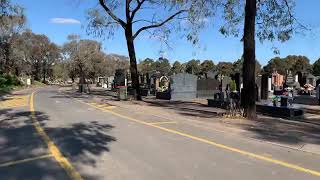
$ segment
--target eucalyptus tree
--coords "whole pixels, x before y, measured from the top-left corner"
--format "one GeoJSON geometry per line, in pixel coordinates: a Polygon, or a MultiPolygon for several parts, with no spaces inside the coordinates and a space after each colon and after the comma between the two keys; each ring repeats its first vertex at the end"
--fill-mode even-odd
{"type": "Polygon", "coordinates": [[[184,69],[182,65],[179,61],[175,61],[172,66],[170,72],[171,76],[172,75],[184,72],[184,69]]]}
{"type": "Polygon", "coordinates": [[[71,78],[74,78],[74,74],[72,73],[76,73],[80,79],[79,84],[86,84],[86,79],[94,77],[97,73],[99,73],[97,69],[94,69],[100,66],[96,65],[102,62],[104,57],[104,53],[102,52],[101,51],[101,45],[99,42],[92,40],[82,40],[73,36],[69,36],[70,41],[64,44],[63,49],[64,54],[68,61],[70,62],[69,66],[70,74],[71,78]]]}
{"type": "Polygon", "coordinates": [[[107,37],[113,36],[116,29],[121,27],[125,36],[130,60],[130,69],[133,87],[136,92],[136,99],[141,100],[136,58],[136,52],[134,43],[138,36],[147,31],[152,36],[162,37],[166,40],[171,32],[178,31],[184,31],[189,33],[184,33],[190,41],[196,41],[193,35],[197,33],[198,29],[197,27],[202,26],[203,22],[203,17],[208,16],[211,11],[207,10],[207,3],[212,1],[200,0],[160,0],[156,1],[152,0],[113,0],[109,1],[103,0],[97,0],[99,4],[99,7],[90,10],[88,20],[88,32],[100,36],[107,35],[107,37]],[[186,27],[186,25],[191,25],[192,28],[186,27]]]}
{"type": "Polygon", "coordinates": [[[243,66],[243,96],[244,116],[250,119],[256,119],[256,111],[255,96],[256,96],[255,85],[255,36],[262,42],[266,40],[285,42],[291,38],[297,30],[305,29],[307,28],[298,22],[294,15],[295,1],[293,0],[224,0],[220,2],[224,10],[223,16],[226,23],[220,28],[220,32],[225,35],[233,35],[237,37],[240,37],[243,42],[243,55],[244,59],[243,66]]]}
{"type": "Polygon", "coordinates": [[[313,67],[313,74],[316,76],[320,76],[320,57],[318,60],[314,62],[313,67]]]}
{"type": "Polygon", "coordinates": [[[207,76],[209,71],[213,70],[215,69],[215,65],[213,61],[211,60],[205,60],[200,64],[201,74],[205,75],[205,78],[209,78],[207,76]]]}
{"type": "Polygon", "coordinates": [[[24,10],[21,6],[14,4],[9,0],[0,0],[0,73],[9,73],[13,70],[12,69],[13,60],[9,58],[12,53],[12,49],[11,47],[13,38],[20,32],[23,27],[25,23],[26,19],[24,15],[24,10]]]}
{"type": "Polygon", "coordinates": [[[186,72],[192,74],[196,75],[200,75],[201,71],[200,60],[197,60],[193,59],[189,61],[186,64],[186,72]]]}

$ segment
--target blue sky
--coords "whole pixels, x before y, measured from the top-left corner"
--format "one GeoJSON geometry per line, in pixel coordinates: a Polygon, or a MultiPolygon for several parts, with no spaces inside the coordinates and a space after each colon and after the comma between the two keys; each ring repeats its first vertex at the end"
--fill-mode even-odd
{"type": "MultiPolygon", "coordinates": [[[[95,39],[93,37],[86,34],[86,12],[88,8],[94,6],[93,0],[77,0],[11,0],[21,5],[25,8],[28,20],[27,27],[31,29],[36,33],[45,34],[54,42],[61,45],[65,42],[68,34],[79,34],[83,38],[95,39]]],[[[200,35],[200,43],[195,46],[184,40],[178,37],[172,37],[172,49],[169,50],[157,40],[149,39],[147,34],[143,34],[135,41],[136,50],[138,59],[143,59],[147,57],[157,59],[160,55],[161,50],[165,51],[164,56],[172,61],[179,60],[184,62],[193,59],[212,59],[216,63],[219,61],[233,61],[241,57],[243,48],[239,38],[227,37],[222,36],[218,31],[218,27],[210,25],[202,31],[200,35]]],[[[257,58],[264,66],[274,55],[271,47],[275,46],[281,51],[279,56],[284,57],[288,55],[305,55],[313,62],[320,57],[320,18],[319,14],[320,0],[296,0],[296,17],[302,22],[312,28],[312,32],[307,32],[305,35],[297,34],[290,40],[284,43],[271,42],[265,42],[262,44],[257,41],[257,58]]],[[[127,55],[127,50],[123,32],[120,28],[113,39],[96,39],[103,43],[106,53],[114,53],[123,55],[127,55]]]]}

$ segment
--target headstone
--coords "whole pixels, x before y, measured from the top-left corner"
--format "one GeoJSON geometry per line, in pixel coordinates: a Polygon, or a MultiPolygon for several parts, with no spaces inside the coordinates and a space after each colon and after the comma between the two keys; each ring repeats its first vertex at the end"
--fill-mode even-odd
{"type": "Polygon", "coordinates": [[[214,98],[214,96],[218,91],[219,93],[219,88],[220,82],[218,80],[209,78],[207,79],[201,79],[197,80],[197,97],[200,98],[214,98]]]}
{"type": "Polygon", "coordinates": [[[308,74],[308,76],[306,78],[307,84],[309,84],[315,87],[316,87],[316,77],[313,75],[312,74],[308,74]]]}
{"type": "Polygon", "coordinates": [[[237,88],[235,89],[239,92],[240,92],[241,80],[241,78],[240,73],[236,73],[235,75],[235,79],[236,86],[237,88]]]}
{"type": "Polygon", "coordinates": [[[268,92],[272,92],[272,78],[269,77],[268,80],[268,92]]]}
{"type": "Polygon", "coordinates": [[[113,87],[112,88],[114,81],[114,76],[109,76],[107,79],[106,85],[107,83],[107,89],[111,90],[113,87]]]}
{"type": "Polygon", "coordinates": [[[179,100],[183,100],[183,101],[187,100],[191,100],[197,97],[197,79],[198,77],[194,75],[186,73],[178,73],[180,74],[173,75],[171,78],[171,85],[170,83],[171,91],[171,100],[175,100],[173,101],[179,100]]]}
{"type": "Polygon", "coordinates": [[[286,80],[286,85],[289,87],[293,87],[295,80],[291,72],[290,70],[286,80]]]}
{"type": "Polygon", "coordinates": [[[226,91],[229,90],[230,90],[229,85],[232,80],[231,77],[227,76],[225,76],[222,80],[222,92],[224,93],[224,97],[227,97],[226,91]]]}
{"type": "Polygon", "coordinates": [[[266,74],[262,75],[261,82],[261,99],[265,100],[268,99],[268,93],[269,95],[268,91],[269,93],[268,80],[269,80],[268,75],[264,75],[266,74]]]}
{"type": "Polygon", "coordinates": [[[126,84],[125,79],[126,79],[125,74],[125,70],[121,69],[117,69],[115,73],[114,82],[115,87],[121,86],[125,86],[125,82],[126,84]]]}
{"type": "Polygon", "coordinates": [[[258,76],[256,79],[256,101],[260,101],[261,99],[261,92],[262,80],[262,76],[258,76]]]}
{"type": "Polygon", "coordinates": [[[207,73],[207,78],[215,79],[216,75],[217,77],[218,71],[214,71],[212,70],[207,73]]]}
{"type": "Polygon", "coordinates": [[[295,82],[299,82],[299,76],[297,75],[295,75],[295,82]]]}
{"type": "Polygon", "coordinates": [[[303,74],[300,72],[297,73],[298,79],[298,83],[299,81],[300,86],[304,86],[305,84],[305,82],[303,82],[303,74]]]}

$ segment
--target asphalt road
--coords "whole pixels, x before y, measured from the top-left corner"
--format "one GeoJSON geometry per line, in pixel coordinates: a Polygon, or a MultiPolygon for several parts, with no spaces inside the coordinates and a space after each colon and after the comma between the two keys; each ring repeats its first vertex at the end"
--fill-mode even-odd
{"type": "Polygon", "coordinates": [[[193,180],[219,179],[256,180],[281,180],[285,179],[298,180],[320,179],[320,156],[260,142],[254,141],[247,141],[225,133],[213,131],[175,121],[174,117],[170,120],[147,115],[137,109],[139,113],[125,112],[116,107],[101,106],[91,103],[85,98],[71,98],[58,91],[58,88],[45,88],[35,93],[30,107],[23,107],[0,109],[0,179],[68,179],[73,178],[77,179],[146,180],[180,179],[193,180]]]}

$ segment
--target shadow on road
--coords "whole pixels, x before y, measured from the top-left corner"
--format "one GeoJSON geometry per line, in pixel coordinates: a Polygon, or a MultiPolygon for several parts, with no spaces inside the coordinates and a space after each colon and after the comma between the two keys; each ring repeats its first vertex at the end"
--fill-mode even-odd
{"type": "MultiPolygon", "coordinates": [[[[109,144],[114,141],[117,139],[107,134],[115,127],[107,124],[101,124],[96,121],[81,123],[77,123],[67,127],[47,127],[46,122],[50,121],[50,118],[45,113],[36,111],[36,115],[37,119],[46,132],[67,158],[71,160],[72,164],[77,165],[95,166],[101,154],[109,151],[109,144]]],[[[0,164],[7,162],[39,156],[48,154],[47,147],[40,136],[35,131],[31,117],[31,113],[28,111],[18,111],[11,109],[2,109],[0,112],[0,164]]],[[[65,179],[65,173],[53,158],[48,158],[6,167],[0,167],[0,179],[23,179],[27,177],[27,179],[65,179]]],[[[95,179],[94,177],[80,173],[85,179],[95,179]]]]}
{"type": "MultiPolygon", "coordinates": [[[[194,102],[171,101],[161,100],[153,100],[147,99],[149,100],[145,100],[142,102],[149,106],[160,107],[166,109],[174,110],[177,113],[188,117],[212,118],[217,117],[221,117],[225,111],[225,110],[208,107],[200,103],[194,102]]],[[[134,104],[138,104],[141,102],[134,102],[134,104]]]]}
{"type": "Polygon", "coordinates": [[[295,144],[301,144],[305,143],[316,144],[320,145],[320,127],[312,126],[301,125],[299,124],[295,125],[291,123],[288,123],[268,118],[261,118],[255,122],[250,123],[250,125],[241,125],[247,130],[255,134],[255,138],[269,141],[278,143],[295,144]]]}

